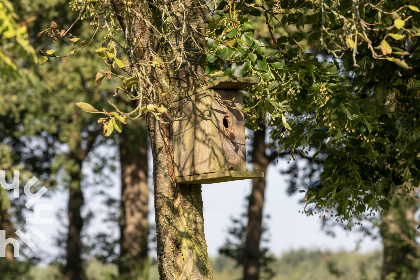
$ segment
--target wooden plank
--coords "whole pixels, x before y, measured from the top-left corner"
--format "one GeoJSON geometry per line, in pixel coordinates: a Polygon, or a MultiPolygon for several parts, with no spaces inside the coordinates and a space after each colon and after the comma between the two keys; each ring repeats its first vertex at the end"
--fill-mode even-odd
{"type": "Polygon", "coordinates": [[[182,184],[209,184],[229,181],[249,179],[264,177],[264,172],[260,171],[223,171],[219,172],[187,176],[181,176],[175,177],[175,183],[182,184]]]}
{"type": "Polygon", "coordinates": [[[214,90],[210,90],[213,94],[213,119],[215,124],[217,141],[215,141],[218,148],[216,156],[222,159],[211,163],[220,165],[219,169],[213,169],[216,171],[224,171],[228,170],[239,171],[246,171],[246,158],[245,137],[244,118],[242,112],[238,110],[243,109],[242,102],[243,98],[241,93],[238,91],[214,90]],[[229,102],[233,99],[234,97],[234,102],[229,102]]]}

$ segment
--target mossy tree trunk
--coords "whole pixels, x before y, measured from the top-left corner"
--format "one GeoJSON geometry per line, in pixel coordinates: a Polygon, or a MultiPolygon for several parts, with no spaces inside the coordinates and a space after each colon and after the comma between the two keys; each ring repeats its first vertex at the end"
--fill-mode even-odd
{"type": "Polygon", "coordinates": [[[119,275],[131,279],[137,279],[144,276],[144,270],[148,255],[148,235],[149,231],[148,214],[149,189],[148,182],[148,158],[147,133],[145,129],[141,129],[141,133],[133,133],[133,130],[124,129],[121,135],[120,146],[121,180],[121,197],[120,236],[120,246],[121,250],[118,265],[119,271],[119,275]]]}
{"type": "MultiPolygon", "coordinates": [[[[204,53],[205,47],[204,1],[173,1],[169,3],[163,3],[161,7],[151,6],[146,2],[138,0],[133,2],[130,8],[135,9],[135,14],[127,12],[122,1],[113,1],[113,7],[122,28],[129,26],[132,30],[126,33],[127,38],[135,47],[135,52],[142,64],[142,72],[128,73],[139,78],[139,89],[149,96],[144,96],[143,102],[157,105],[164,104],[169,108],[177,94],[185,93],[205,83],[204,71],[206,58],[204,53]],[[164,37],[157,38],[157,30],[165,32],[164,37]],[[160,14],[164,10],[168,13],[160,14]],[[166,62],[161,64],[157,60],[166,62]],[[168,18],[162,21],[163,16],[168,18]]],[[[153,158],[153,172],[155,215],[157,235],[157,250],[159,274],[161,280],[178,279],[213,279],[213,273],[210,265],[204,233],[203,207],[201,185],[182,185],[174,183],[174,161],[172,141],[172,117],[173,111],[169,111],[161,114],[146,113],[146,117],[153,158]]]]}

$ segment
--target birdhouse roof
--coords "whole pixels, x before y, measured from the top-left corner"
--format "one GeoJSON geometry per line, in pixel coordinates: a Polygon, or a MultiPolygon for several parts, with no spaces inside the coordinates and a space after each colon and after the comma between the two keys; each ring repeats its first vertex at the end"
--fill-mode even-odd
{"type": "Polygon", "coordinates": [[[259,78],[253,77],[248,77],[244,78],[240,77],[236,78],[237,77],[224,77],[219,79],[218,79],[209,83],[208,85],[203,88],[207,89],[211,89],[232,90],[240,90],[245,88],[259,83],[260,82],[259,78]]]}

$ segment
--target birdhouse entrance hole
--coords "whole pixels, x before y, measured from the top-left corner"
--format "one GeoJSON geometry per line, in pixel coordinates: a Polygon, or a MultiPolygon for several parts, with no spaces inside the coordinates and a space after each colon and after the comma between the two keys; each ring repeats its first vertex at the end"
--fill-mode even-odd
{"type": "Polygon", "coordinates": [[[178,99],[173,106],[176,108],[175,119],[179,119],[173,123],[175,175],[175,182],[185,184],[204,184],[261,177],[265,174],[259,171],[246,171],[245,131],[244,124],[244,117],[241,111],[243,99],[243,93],[239,91],[260,81],[256,78],[233,78],[225,77],[214,81],[205,87],[197,89],[178,99]]]}
{"type": "Polygon", "coordinates": [[[225,128],[229,128],[229,123],[228,116],[225,116],[223,119],[223,124],[225,128]]]}

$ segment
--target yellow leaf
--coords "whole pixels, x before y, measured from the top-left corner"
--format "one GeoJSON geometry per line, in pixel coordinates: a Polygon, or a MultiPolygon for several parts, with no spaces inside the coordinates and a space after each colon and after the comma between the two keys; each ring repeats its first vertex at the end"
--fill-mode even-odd
{"type": "Polygon", "coordinates": [[[386,41],[387,40],[383,40],[381,43],[381,50],[383,55],[391,54],[392,52],[392,48],[390,46],[386,41]]]}
{"type": "Polygon", "coordinates": [[[393,58],[393,62],[399,66],[405,69],[412,69],[412,67],[408,66],[408,64],[403,60],[395,58],[394,60],[393,58]]]}
{"type": "Polygon", "coordinates": [[[396,19],[394,22],[394,26],[398,29],[400,29],[404,27],[405,23],[406,22],[400,19],[396,19]]]}
{"type": "Polygon", "coordinates": [[[77,106],[82,110],[86,112],[98,112],[98,110],[96,109],[91,105],[87,103],[83,102],[80,102],[76,103],[76,105],[77,106]]]}
{"type": "Polygon", "coordinates": [[[49,49],[51,50],[47,50],[46,53],[46,54],[51,55],[53,55],[55,51],[54,49],[49,49]]]}
{"type": "Polygon", "coordinates": [[[119,59],[115,57],[114,60],[114,62],[119,66],[117,67],[124,68],[125,67],[124,63],[119,59]]]}
{"type": "Polygon", "coordinates": [[[126,120],[125,122],[126,117],[121,116],[117,113],[116,112],[112,112],[111,115],[115,117],[118,121],[124,124],[126,124],[126,120]]]}
{"type": "Polygon", "coordinates": [[[43,57],[39,58],[38,62],[40,65],[44,65],[48,59],[48,57],[46,56],[41,56],[43,57]]]}
{"type": "Polygon", "coordinates": [[[391,33],[387,34],[394,39],[397,40],[401,40],[405,38],[405,35],[391,33]]]}
{"type": "Polygon", "coordinates": [[[352,49],[356,49],[356,44],[355,43],[352,39],[348,38],[347,37],[346,41],[348,44],[352,49]]]}
{"type": "Polygon", "coordinates": [[[417,8],[417,7],[412,5],[408,5],[407,7],[412,10],[416,12],[420,12],[419,8],[417,8]]]}
{"type": "Polygon", "coordinates": [[[109,121],[105,129],[106,130],[105,135],[106,136],[110,136],[112,133],[114,129],[114,125],[115,119],[113,123],[112,119],[110,122],[109,121]]]}
{"type": "Polygon", "coordinates": [[[113,122],[113,125],[116,131],[117,130],[120,134],[122,131],[122,127],[121,123],[118,122],[114,119],[110,120],[113,122]]]}
{"type": "Polygon", "coordinates": [[[292,129],[289,124],[288,124],[284,115],[282,113],[282,120],[283,124],[287,130],[292,130],[292,129]]]}

